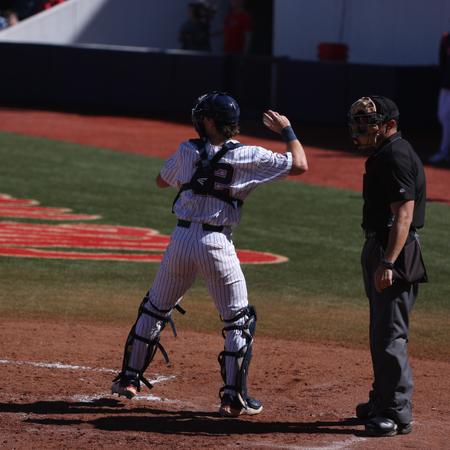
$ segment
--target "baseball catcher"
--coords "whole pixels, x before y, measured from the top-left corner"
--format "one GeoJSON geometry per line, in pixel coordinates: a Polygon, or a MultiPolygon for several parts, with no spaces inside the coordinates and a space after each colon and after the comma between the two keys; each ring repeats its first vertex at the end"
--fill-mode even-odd
{"type": "Polygon", "coordinates": [[[159,188],[173,187],[178,190],[172,208],[177,220],[170,242],[151,288],[141,303],[137,319],[126,340],[122,369],[112,384],[112,392],[132,399],[140,389],[141,383],[152,387],[143,375],[158,350],[167,356],[160,342],[161,332],[170,321],[172,313],[197,276],[203,277],[223,323],[224,350],[219,356],[220,369],[224,384],[219,393],[221,401],[220,412],[222,416],[235,417],[241,414],[259,414],[263,408],[261,402],[250,396],[248,389],[248,375],[257,320],[255,308],[249,304],[245,279],[232,240],[232,229],[238,225],[246,197],[260,185],[285,178],[289,175],[300,175],[308,169],[304,149],[295,135],[287,118],[270,109],[264,113],[263,122],[271,130],[281,135],[286,144],[286,153],[276,153],[258,146],[244,145],[233,139],[239,132],[240,108],[235,99],[226,93],[214,91],[198,98],[192,110],[192,122],[199,137],[181,143],[177,151],[164,164],[155,182],[159,188]]]}

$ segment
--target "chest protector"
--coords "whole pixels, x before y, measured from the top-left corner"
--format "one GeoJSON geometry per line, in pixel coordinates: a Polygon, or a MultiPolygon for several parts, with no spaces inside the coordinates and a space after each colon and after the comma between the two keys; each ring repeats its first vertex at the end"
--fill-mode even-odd
{"type": "Polygon", "coordinates": [[[224,144],[220,150],[209,160],[206,148],[206,142],[200,139],[191,139],[190,142],[196,146],[200,153],[200,158],[196,165],[196,169],[190,181],[182,185],[173,203],[172,210],[180,195],[184,191],[191,190],[197,195],[212,196],[231,205],[234,209],[243,206],[243,201],[230,195],[229,185],[232,180],[234,169],[231,164],[223,163],[218,162],[229,150],[244,146],[242,144],[229,142],[224,144]]]}

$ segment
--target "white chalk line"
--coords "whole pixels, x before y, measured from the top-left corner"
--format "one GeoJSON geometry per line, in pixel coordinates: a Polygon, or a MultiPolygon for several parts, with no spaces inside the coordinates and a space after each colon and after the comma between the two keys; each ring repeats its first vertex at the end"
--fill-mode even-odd
{"type": "Polygon", "coordinates": [[[104,368],[95,368],[87,366],[73,365],[56,362],[52,363],[46,362],[22,361],[16,361],[4,359],[0,360],[0,364],[11,365],[20,365],[18,366],[29,365],[35,367],[55,369],[76,370],[87,371],[102,372],[113,373],[117,373],[117,370],[110,369],[104,368]]]}
{"type": "MultiPolygon", "coordinates": [[[[106,373],[118,373],[117,370],[106,368],[96,368],[87,366],[66,364],[58,362],[19,361],[15,361],[6,359],[0,359],[0,364],[6,365],[27,366],[52,369],[86,371],[106,373]]],[[[156,396],[152,394],[137,394],[133,400],[139,400],[172,403],[181,403],[180,401],[156,396]]],[[[113,395],[109,392],[104,394],[90,395],[76,395],[69,397],[72,400],[86,402],[94,402],[107,396],[113,395]]],[[[158,375],[154,378],[148,380],[152,384],[157,384],[177,378],[175,375],[166,376],[158,375]]]]}
{"type": "MultiPolygon", "coordinates": [[[[0,364],[11,365],[29,365],[35,367],[55,369],[72,370],[88,371],[108,373],[118,373],[118,370],[106,368],[95,368],[87,366],[75,365],[66,364],[58,362],[51,363],[51,362],[24,361],[16,361],[4,359],[0,359],[0,364]]],[[[152,383],[158,383],[170,380],[175,378],[175,375],[167,376],[158,375],[154,380],[148,380],[152,383]]]]}
{"type": "MultiPolygon", "coordinates": [[[[165,403],[178,404],[184,404],[184,402],[177,400],[173,400],[166,398],[156,396],[152,394],[137,394],[132,400],[132,402],[137,401],[148,401],[165,403]]],[[[89,403],[94,403],[107,397],[113,395],[109,392],[105,392],[104,394],[96,395],[76,395],[69,397],[69,400],[78,402],[89,403]]]]}

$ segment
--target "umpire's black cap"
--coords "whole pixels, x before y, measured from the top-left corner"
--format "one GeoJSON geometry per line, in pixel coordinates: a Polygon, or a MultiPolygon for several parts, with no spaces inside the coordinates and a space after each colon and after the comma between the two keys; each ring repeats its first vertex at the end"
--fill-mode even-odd
{"type": "Polygon", "coordinates": [[[378,114],[382,115],[383,119],[383,123],[389,120],[395,119],[394,120],[398,121],[400,113],[398,108],[394,101],[389,98],[383,96],[377,95],[369,95],[370,99],[374,102],[378,114]]]}

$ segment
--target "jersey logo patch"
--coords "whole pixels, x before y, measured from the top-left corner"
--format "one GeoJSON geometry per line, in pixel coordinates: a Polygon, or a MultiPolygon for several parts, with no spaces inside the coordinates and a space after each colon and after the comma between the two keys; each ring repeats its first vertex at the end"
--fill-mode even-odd
{"type": "MultiPolygon", "coordinates": [[[[40,206],[36,200],[22,199],[17,199],[5,194],[0,194],[0,217],[15,218],[38,219],[47,221],[64,221],[70,223],[60,223],[56,224],[48,223],[4,221],[0,220],[0,257],[20,257],[54,259],[99,260],[114,260],[132,262],[161,262],[164,252],[170,240],[170,236],[160,234],[158,230],[147,228],[104,224],[80,223],[80,221],[91,221],[102,217],[98,215],[75,214],[69,208],[56,208],[40,206]]],[[[236,250],[240,261],[244,264],[264,264],[279,263],[287,261],[286,257],[270,253],[247,250],[236,250]]]]}

